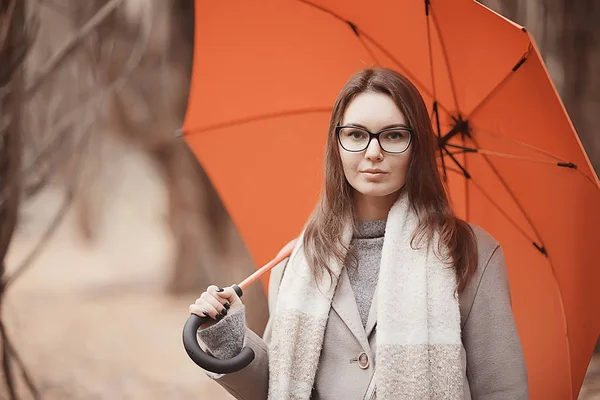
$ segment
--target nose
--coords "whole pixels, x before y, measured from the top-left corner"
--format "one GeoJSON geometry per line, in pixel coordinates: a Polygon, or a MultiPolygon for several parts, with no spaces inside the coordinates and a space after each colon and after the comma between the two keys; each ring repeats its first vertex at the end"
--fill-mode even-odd
{"type": "Polygon", "coordinates": [[[365,153],[365,158],[372,160],[381,160],[383,157],[383,152],[381,148],[377,139],[373,137],[370,141],[365,153]]]}

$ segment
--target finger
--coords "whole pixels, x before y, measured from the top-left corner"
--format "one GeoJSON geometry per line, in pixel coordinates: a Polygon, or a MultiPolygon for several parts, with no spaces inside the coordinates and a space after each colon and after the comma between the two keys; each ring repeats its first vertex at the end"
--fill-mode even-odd
{"type": "Polygon", "coordinates": [[[217,310],[217,314],[222,314],[223,316],[227,315],[227,311],[223,312],[223,309],[228,310],[231,306],[228,301],[221,298],[217,295],[215,288],[219,288],[216,286],[209,286],[203,294],[196,300],[196,304],[201,305],[207,302],[217,310]],[[214,301],[210,301],[209,298],[212,297],[214,301]],[[205,297],[208,295],[209,297],[205,297]]]}
{"type": "Polygon", "coordinates": [[[232,287],[226,287],[221,289],[223,290],[221,291],[217,291],[216,293],[218,297],[225,299],[232,305],[234,305],[238,303],[241,303],[241,300],[238,295],[232,287]]]}
{"type": "MultiPolygon", "coordinates": [[[[215,295],[208,292],[204,292],[201,296],[201,300],[202,299],[212,306],[217,312],[217,316],[215,316],[214,318],[218,320],[220,319],[218,316],[219,315],[222,317],[226,315],[227,315],[227,309],[228,309],[215,295]]],[[[222,301],[226,302],[228,301],[224,300],[222,301]]]]}
{"type": "Polygon", "coordinates": [[[232,288],[219,288],[216,286],[212,285],[207,288],[207,292],[213,296],[227,310],[234,304],[239,301],[239,297],[235,293],[232,288]]]}
{"type": "Polygon", "coordinates": [[[189,307],[189,313],[197,315],[200,317],[208,317],[216,320],[216,315],[219,315],[216,309],[208,303],[203,301],[198,303],[198,301],[189,307]]]}
{"type": "Polygon", "coordinates": [[[228,299],[230,303],[234,303],[237,301],[241,301],[239,296],[238,296],[236,291],[230,286],[228,286],[223,288],[222,287],[221,291],[217,291],[217,295],[225,299],[228,299]]]}

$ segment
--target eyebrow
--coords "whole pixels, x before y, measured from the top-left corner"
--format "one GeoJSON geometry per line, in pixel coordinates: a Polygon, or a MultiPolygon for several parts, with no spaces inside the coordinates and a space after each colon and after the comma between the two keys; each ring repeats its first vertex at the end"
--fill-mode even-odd
{"type": "MultiPolygon", "coordinates": [[[[409,128],[408,126],[402,123],[396,123],[388,125],[387,125],[380,129],[383,130],[393,128],[409,128]]],[[[344,125],[349,125],[359,127],[367,130],[369,129],[365,126],[361,124],[357,123],[348,123],[344,125]]]]}

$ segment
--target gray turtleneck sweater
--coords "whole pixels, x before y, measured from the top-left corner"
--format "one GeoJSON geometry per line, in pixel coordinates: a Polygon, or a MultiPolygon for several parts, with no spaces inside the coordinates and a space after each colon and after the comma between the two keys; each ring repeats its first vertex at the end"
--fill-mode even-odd
{"type": "Polygon", "coordinates": [[[364,327],[367,321],[373,297],[377,286],[386,222],[385,220],[378,220],[376,221],[368,221],[359,223],[358,231],[354,236],[351,242],[350,248],[357,258],[357,265],[347,265],[348,275],[355,297],[359,313],[364,327]]]}
{"type": "MultiPolygon", "coordinates": [[[[386,223],[385,220],[360,222],[350,245],[351,252],[355,253],[357,264],[347,265],[348,275],[355,297],[358,310],[364,327],[366,323],[377,284],[386,223]]],[[[230,358],[238,354],[242,350],[245,331],[245,323],[244,306],[224,318],[213,326],[199,331],[199,338],[214,356],[221,359],[230,358]]]]}

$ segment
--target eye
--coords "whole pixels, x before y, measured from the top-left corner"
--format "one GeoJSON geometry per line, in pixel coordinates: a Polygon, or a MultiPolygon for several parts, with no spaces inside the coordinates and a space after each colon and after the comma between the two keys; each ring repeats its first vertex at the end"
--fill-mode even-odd
{"type": "Polygon", "coordinates": [[[349,130],[344,130],[344,136],[345,136],[352,139],[359,140],[366,138],[367,134],[363,131],[355,129],[352,130],[348,129],[349,130]]]}
{"type": "Polygon", "coordinates": [[[406,139],[408,135],[407,131],[403,130],[392,130],[394,131],[390,131],[386,132],[382,135],[385,140],[395,141],[399,141],[404,140],[406,139]]]}

